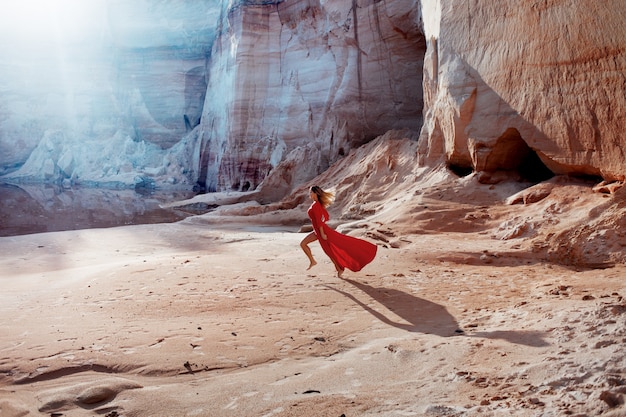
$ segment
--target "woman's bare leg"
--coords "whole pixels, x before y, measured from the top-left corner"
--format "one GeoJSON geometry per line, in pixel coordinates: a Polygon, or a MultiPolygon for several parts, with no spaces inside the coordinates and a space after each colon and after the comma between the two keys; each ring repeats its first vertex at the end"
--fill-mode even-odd
{"type": "Polygon", "coordinates": [[[307,270],[311,269],[311,268],[317,264],[308,245],[308,244],[313,242],[317,240],[317,237],[315,233],[311,232],[301,241],[300,245],[302,249],[308,258],[310,262],[310,264],[307,270]]]}
{"type": "Polygon", "coordinates": [[[335,260],[331,259],[333,262],[337,272],[337,277],[339,278],[343,278],[342,275],[344,271],[344,268],[339,265],[335,260]]]}
{"type": "Polygon", "coordinates": [[[339,278],[343,278],[342,275],[345,269],[333,258],[330,255],[329,257],[330,259],[334,265],[335,268],[337,272],[337,277],[339,278]]]}
{"type": "Polygon", "coordinates": [[[345,269],[340,267],[338,268],[337,269],[337,277],[339,278],[343,278],[342,273],[343,275],[344,270],[345,269]]]}

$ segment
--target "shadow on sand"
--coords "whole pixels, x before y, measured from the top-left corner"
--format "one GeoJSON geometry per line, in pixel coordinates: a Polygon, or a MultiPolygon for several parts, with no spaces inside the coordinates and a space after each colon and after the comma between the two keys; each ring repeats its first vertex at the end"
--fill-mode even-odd
{"type": "Polygon", "coordinates": [[[382,322],[406,331],[437,335],[443,337],[453,336],[463,333],[454,317],[443,306],[396,289],[380,287],[375,287],[344,278],[344,281],[353,285],[403,320],[397,321],[389,317],[384,313],[360,300],[354,295],[334,287],[328,287],[352,300],[382,322]]]}
{"type": "Polygon", "coordinates": [[[326,287],[343,295],[353,301],[382,322],[389,325],[406,331],[437,335],[442,337],[459,336],[494,339],[502,339],[515,344],[520,344],[533,347],[542,347],[550,345],[543,338],[543,333],[534,331],[498,331],[467,334],[460,327],[455,317],[450,314],[444,306],[415,296],[405,292],[395,289],[380,287],[374,287],[367,284],[344,278],[343,280],[357,288],[403,320],[399,321],[391,318],[383,312],[361,301],[354,295],[340,289],[327,285],[326,287]]]}

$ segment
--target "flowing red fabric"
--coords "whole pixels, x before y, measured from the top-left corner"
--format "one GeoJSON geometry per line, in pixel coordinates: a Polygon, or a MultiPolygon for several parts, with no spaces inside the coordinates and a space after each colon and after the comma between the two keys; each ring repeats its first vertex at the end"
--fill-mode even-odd
{"type": "Polygon", "coordinates": [[[377,251],[377,246],[367,241],[339,233],[326,224],[329,219],[328,213],[322,204],[316,201],[310,207],[307,212],[311,220],[316,235],[324,252],[340,266],[355,272],[359,271],[374,259],[377,251]],[[322,228],[328,240],[325,240],[321,237],[320,230],[322,228]]]}

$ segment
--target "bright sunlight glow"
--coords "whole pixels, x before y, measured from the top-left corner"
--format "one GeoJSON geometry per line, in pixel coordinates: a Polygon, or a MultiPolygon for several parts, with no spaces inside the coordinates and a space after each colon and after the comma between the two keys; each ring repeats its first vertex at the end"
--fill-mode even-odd
{"type": "Polygon", "coordinates": [[[0,1],[0,40],[5,46],[9,44],[15,47],[24,47],[30,49],[34,47],[44,47],[53,43],[70,43],[94,36],[99,36],[105,23],[104,0],[15,0],[15,1],[0,1]]]}

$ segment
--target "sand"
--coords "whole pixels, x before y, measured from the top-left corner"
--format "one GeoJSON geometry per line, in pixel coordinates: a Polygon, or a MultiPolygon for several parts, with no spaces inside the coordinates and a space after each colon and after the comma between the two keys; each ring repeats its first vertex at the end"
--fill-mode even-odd
{"type": "MultiPolygon", "coordinates": [[[[349,184],[337,182],[338,203],[331,213],[340,230],[378,243],[380,249],[374,262],[358,273],[347,271],[341,280],[317,243],[311,246],[319,264],[307,272],[308,261],[299,248],[307,201],[288,211],[245,203],[174,223],[46,233],[0,238],[0,416],[7,416],[304,416],[624,416],[626,387],[626,268],[623,263],[603,261],[591,266],[570,263],[573,250],[553,247],[556,238],[603,217],[593,209],[616,197],[593,193],[590,185],[558,182],[531,187],[529,195],[548,189],[536,202],[519,205],[507,204],[520,186],[512,183],[493,186],[479,184],[475,178],[457,179],[434,172],[410,174],[395,162],[391,168],[405,177],[389,194],[381,184],[393,184],[399,177],[378,169],[377,178],[361,171],[361,190],[345,191],[349,184]]],[[[606,246],[619,255],[621,230],[591,241],[598,253],[606,246]]],[[[593,254],[588,242],[583,253],[593,254]]]]}
{"type": "Polygon", "coordinates": [[[579,270],[512,256],[483,255],[504,252],[503,243],[479,234],[452,233],[406,236],[404,248],[381,247],[376,261],[362,271],[335,278],[334,269],[317,245],[312,248],[320,263],[310,271],[298,245],[303,233],[275,228],[203,227],[191,221],[181,223],[59,232],[1,239],[0,411],[2,416],[43,415],[68,416],[249,416],[572,415],[623,415],[626,372],[624,353],[626,308],[625,267],[579,270]],[[473,259],[459,259],[458,253],[474,253],[473,259]]]}

